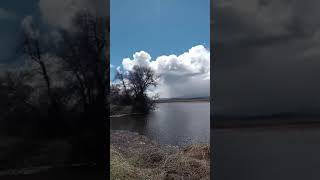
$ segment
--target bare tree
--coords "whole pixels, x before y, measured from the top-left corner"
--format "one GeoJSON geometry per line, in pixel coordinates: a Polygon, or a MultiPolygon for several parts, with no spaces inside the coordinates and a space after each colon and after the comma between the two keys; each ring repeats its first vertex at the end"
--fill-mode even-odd
{"type": "Polygon", "coordinates": [[[138,111],[147,112],[153,108],[154,108],[155,103],[149,96],[148,98],[147,92],[148,88],[157,86],[156,76],[153,70],[149,67],[138,66],[134,66],[132,70],[129,73],[127,77],[130,83],[134,96],[135,101],[134,108],[138,111]]]}
{"type": "Polygon", "coordinates": [[[139,66],[135,65],[133,68],[129,73],[128,77],[127,77],[129,81],[133,87],[134,93],[135,91],[135,96],[140,96],[146,93],[146,91],[149,87],[154,86],[154,87],[157,86],[157,83],[154,71],[152,70],[150,69],[152,68],[139,66]]]}
{"type": "Polygon", "coordinates": [[[129,102],[130,98],[129,90],[128,88],[125,81],[125,76],[123,71],[119,71],[117,70],[114,80],[119,80],[121,83],[123,87],[123,91],[125,95],[125,97],[129,102]]]}
{"type": "Polygon", "coordinates": [[[74,96],[82,103],[81,115],[80,119],[76,122],[77,135],[74,140],[75,147],[73,152],[84,151],[79,155],[83,157],[83,153],[90,154],[97,162],[105,164],[105,159],[102,159],[100,155],[104,152],[107,137],[105,125],[107,121],[109,108],[108,107],[107,99],[109,91],[109,62],[108,51],[106,48],[108,38],[104,24],[106,23],[104,18],[93,15],[88,12],[79,12],[75,17],[72,30],[61,30],[62,40],[58,56],[62,58],[64,63],[64,69],[71,73],[72,79],[69,83],[74,85],[74,96]],[[79,148],[77,144],[82,145],[79,148]]]}
{"type": "Polygon", "coordinates": [[[74,31],[63,31],[63,41],[61,44],[60,56],[63,58],[66,70],[71,72],[74,75],[77,86],[77,90],[80,95],[84,110],[89,111],[90,107],[94,104],[102,108],[106,109],[106,101],[108,90],[108,77],[109,67],[105,49],[106,43],[106,39],[103,24],[103,19],[99,17],[96,17],[87,12],[80,12],[74,20],[74,31]]]}
{"type": "Polygon", "coordinates": [[[60,120],[60,109],[58,99],[53,90],[51,77],[50,76],[47,65],[46,64],[46,59],[44,55],[47,52],[43,49],[45,46],[44,42],[42,45],[41,40],[41,38],[39,34],[39,30],[36,27],[34,23],[30,21],[28,25],[28,29],[24,29],[22,36],[22,52],[29,57],[29,59],[36,63],[40,69],[39,73],[40,73],[44,81],[45,82],[47,95],[49,99],[50,108],[48,109],[49,113],[49,117],[50,117],[56,120],[60,120]]]}

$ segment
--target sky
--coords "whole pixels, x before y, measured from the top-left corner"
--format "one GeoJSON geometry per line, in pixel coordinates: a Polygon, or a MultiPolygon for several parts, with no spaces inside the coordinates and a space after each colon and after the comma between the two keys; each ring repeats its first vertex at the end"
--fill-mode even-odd
{"type": "Polygon", "coordinates": [[[153,93],[157,93],[162,97],[184,97],[209,96],[210,92],[209,88],[210,84],[210,0],[149,0],[111,0],[110,18],[111,32],[110,31],[111,80],[112,80],[118,66],[127,71],[134,65],[144,65],[152,67],[157,73],[161,75],[159,86],[153,93]],[[186,88],[190,91],[185,92],[186,88]]]}
{"type": "Polygon", "coordinates": [[[17,58],[13,55],[15,55],[15,49],[17,45],[18,39],[18,35],[20,32],[21,22],[23,18],[27,15],[31,14],[35,15],[39,12],[36,11],[37,8],[35,0],[25,1],[17,1],[11,0],[13,1],[1,1],[0,4],[0,40],[1,38],[0,45],[0,64],[10,62],[17,58]]]}
{"type": "Polygon", "coordinates": [[[29,0],[27,1],[15,0],[9,1],[0,1],[0,51],[0,66],[4,64],[14,64],[20,60],[19,56],[16,52],[19,40],[19,36],[25,25],[26,20],[30,23],[31,21],[39,26],[44,32],[40,35],[54,35],[57,28],[70,29],[71,25],[71,21],[75,14],[80,10],[86,9],[97,14],[105,16],[109,10],[109,6],[107,6],[107,0],[37,0],[29,0]]]}
{"type": "Polygon", "coordinates": [[[276,0],[245,0],[241,1],[233,0],[216,0],[212,7],[213,15],[213,34],[214,64],[212,70],[213,82],[213,88],[210,90],[214,97],[213,110],[215,114],[240,115],[260,115],[282,113],[318,113],[320,109],[320,20],[319,1],[313,0],[298,1],[276,0]]]}
{"type": "MultiPolygon", "coordinates": [[[[125,70],[130,70],[133,64],[141,63],[151,66],[156,71],[157,75],[161,75],[158,88],[150,93],[157,94],[163,97],[182,97],[209,96],[210,74],[210,0],[191,0],[187,1],[179,0],[111,0],[111,43],[110,51],[111,55],[111,76],[113,76],[117,67],[120,66],[125,70]],[[186,87],[190,91],[185,91],[186,87]]],[[[107,1],[95,0],[31,0],[27,2],[21,2],[17,0],[5,1],[0,3],[0,35],[1,39],[0,44],[0,66],[7,64],[19,65],[21,61],[20,55],[16,52],[19,40],[20,33],[32,23],[36,24],[41,28],[40,36],[53,36],[58,40],[57,29],[65,29],[67,30],[71,28],[71,20],[78,11],[84,9],[100,14],[108,12],[107,1]]]]}

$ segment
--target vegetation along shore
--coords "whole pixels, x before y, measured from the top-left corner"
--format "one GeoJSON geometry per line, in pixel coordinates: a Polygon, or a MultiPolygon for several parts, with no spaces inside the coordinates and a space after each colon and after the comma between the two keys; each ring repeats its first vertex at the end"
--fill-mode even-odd
{"type": "Polygon", "coordinates": [[[169,179],[200,179],[204,180],[209,179],[210,170],[210,150],[209,145],[193,145],[182,148],[176,146],[164,145],[159,144],[140,134],[127,131],[120,131],[111,131],[110,138],[110,154],[111,158],[110,165],[110,178],[115,180],[134,179],[169,179]]]}

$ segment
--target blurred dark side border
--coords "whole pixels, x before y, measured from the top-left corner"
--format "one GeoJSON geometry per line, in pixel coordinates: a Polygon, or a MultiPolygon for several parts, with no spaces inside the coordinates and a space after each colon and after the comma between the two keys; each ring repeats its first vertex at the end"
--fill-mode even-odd
{"type": "MultiPolygon", "coordinates": [[[[108,100],[107,105],[108,112],[107,117],[106,128],[107,136],[106,134],[107,139],[105,145],[106,152],[103,157],[105,158],[106,162],[104,170],[105,170],[105,179],[110,179],[110,104],[108,100]]],[[[108,8],[107,6],[106,10],[107,9],[106,21],[107,19],[106,26],[106,44],[105,48],[107,65],[108,65],[108,70],[107,74],[109,78],[108,79],[108,85],[110,85],[110,65],[109,67],[110,61],[110,0],[105,0],[103,1],[107,1],[108,8]]],[[[109,90],[110,88],[108,86],[108,98],[109,96],[109,90]]],[[[109,101],[109,98],[108,99],[109,101]]]]}
{"type": "MultiPolygon", "coordinates": [[[[105,10],[103,17],[91,16],[85,13],[81,16],[77,27],[93,28],[89,30],[79,28],[75,34],[65,32],[66,37],[66,42],[70,42],[70,45],[60,44],[61,46],[57,53],[63,58],[72,53],[63,51],[72,50],[72,45],[77,45],[81,52],[76,52],[74,56],[66,58],[77,60],[82,59],[89,60],[84,63],[94,62],[92,66],[97,69],[104,69],[88,78],[99,77],[99,82],[91,86],[94,99],[88,109],[80,108],[78,104],[74,103],[77,108],[66,108],[61,111],[51,111],[51,107],[57,107],[55,102],[59,101],[60,95],[70,94],[71,100],[75,93],[80,97],[78,91],[64,86],[50,96],[50,85],[43,91],[46,96],[40,96],[39,105],[36,103],[38,109],[34,110],[34,107],[28,103],[30,111],[20,108],[9,116],[5,114],[4,119],[8,121],[8,128],[5,126],[0,127],[0,132],[5,134],[0,136],[0,155],[1,159],[0,164],[0,179],[13,180],[26,179],[31,179],[35,180],[39,179],[80,180],[104,180],[109,179],[110,139],[109,103],[108,100],[109,95],[110,73],[109,65],[110,63],[110,0],[95,0],[94,2],[101,5],[105,10]],[[78,44],[83,39],[77,37],[91,39],[95,39],[90,32],[94,32],[100,44],[96,43],[78,44]],[[84,52],[88,52],[93,49],[96,50],[91,54],[86,56],[84,52]],[[99,68],[100,63],[106,65],[106,67],[99,68]],[[37,112],[26,117],[29,112],[37,112]],[[90,20],[94,21],[94,25],[92,25],[90,20]],[[100,84],[105,84],[102,89],[100,84]]],[[[28,27],[31,33],[27,37],[22,36],[22,46],[16,48],[22,50],[28,60],[33,58],[36,65],[40,70],[40,75],[46,79],[43,66],[51,67],[51,65],[43,65],[45,60],[46,53],[55,51],[41,43],[42,39],[38,37],[37,20],[34,24],[30,15],[27,28],[28,27]],[[41,49],[51,49],[46,51],[41,49]]],[[[15,85],[10,85],[0,82],[0,93],[6,98],[0,99],[0,111],[7,113],[6,108],[10,109],[8,104],[15,106],[24,99],[11,90],[15,85]]],[[[8,73],[6,78],[0,79],[14,84],[19,80],[23,85],[27,82],[19,79],[21,74],[14,72],[8,73]]],[[[20,85],[18,89],[25,92],[18,92],[22,94],[30,94],[29,89],[20,85]]],[[[1,74],[9,70],[7,67],[1,68],[1,74]]],[[[27,70],[34,74],[38,71],[31,68],[27,70]]],[[[68,66],[68,70],[72,69],[71,62],[68,66]]],[[[90,75],[95,73],[91,68],[90,75]]],[[[63,100],[60,101],[68,105],[68,104],[63,100]]],[[[16,56],[22,55],[17,52],[16,56]]],[[[81,61],[74,64],[81,64],[81,61]]],[[[72,76],[70,81],[74,81],[72,76]]],[[[3,119],[0,118],[1,124],[3,119]]],[[[70,86],[74,87],[74,83],[70,86]]],[[[62,71],[65,70],[63,66],[62,71]]]]}
{"type": "Polygon", "coordinates": [[[210,153],[210,179],[213,179],[214,175],[214,159],[215,155],[214,150],[215,149],[214,144],[214,132],[215,124],[213,116],[214,112],[213,106],[214,100],[214,95],[215,97],[214,90],[214,69],[215,63],[214,52],[214,18],[215,14],[214,7],[214,3],[217,1],[215,0],[210,0],[210,65],[211,63],[210,68],[210,148],[211,152],[210,153]]]}

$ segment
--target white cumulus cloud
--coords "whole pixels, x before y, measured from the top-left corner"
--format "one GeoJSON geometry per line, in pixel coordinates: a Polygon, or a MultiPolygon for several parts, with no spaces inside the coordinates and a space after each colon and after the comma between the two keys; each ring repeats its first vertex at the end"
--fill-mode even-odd
{"type": "Polygon", "coordinates": [[[142,66],[149,67],[154,70],[156,74],[160,76],[159,81],[159,85],[156,89],[152,90],[152,93],[158,93],[162,97],[189,97],[210,96],[210,51],[202,45],[198,45],[193,47],[186,52],[180,55],[166,55],[160,56],[153,60],[149,53],[143,51],[137,52],[133,55],[133,59],[127,58],[123,59],[122,64],[124,70],[129,71],[136,65],[142,66]]]}

